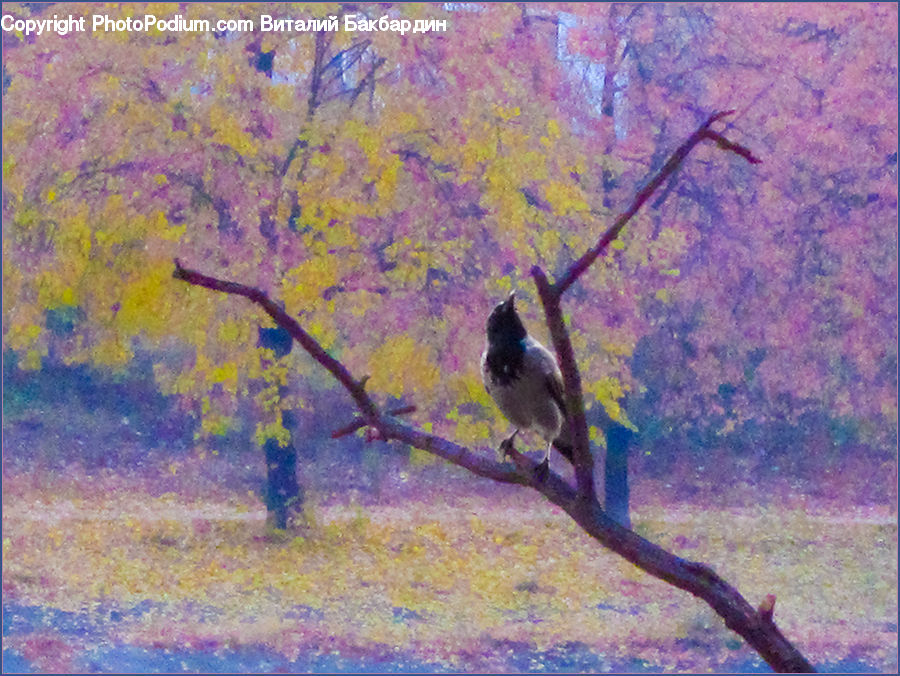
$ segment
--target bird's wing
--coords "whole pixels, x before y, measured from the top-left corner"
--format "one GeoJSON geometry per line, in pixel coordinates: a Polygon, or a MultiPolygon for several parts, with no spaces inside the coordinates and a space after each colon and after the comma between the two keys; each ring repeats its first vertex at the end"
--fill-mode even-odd
{"type": "Polygon", "coordinates": [[[532,360],[539,368],[544,375],[545,386],[552,399],[557,405],[564,418],[568,417],[567,409],[564,399],[564,390],[562,376],[557,361],[551,352],[537,341],[530,337],[527,351],[532,360]]]}
{"type": "Polygon", "coordinates": [[[546,381],[547,388],[551,396],[558,407],[564,418],[568,417],[567,410],[564,400],[564,389],[560,374],[558,372],[549,376],[546,381]]]}
{"type": "Polygon", "coordinates": [[[489,368],[487,360],[489,350],[485,349],[481,357],[481,366],[482,378],[485,388],[489,395],[493,396],[491,385],[491,377],[489,372],[489,368]]]}

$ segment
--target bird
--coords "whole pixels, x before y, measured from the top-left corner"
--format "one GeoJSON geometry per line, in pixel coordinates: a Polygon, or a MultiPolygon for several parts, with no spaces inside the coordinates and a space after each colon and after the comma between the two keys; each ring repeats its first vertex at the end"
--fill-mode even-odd
{"type": "Polygon", "coordinates": [[[515,289],[505,300],[494,307],[486,323],[486,345],[481,357],[482,378],[487,391],[502,413],[515,427],[515,431],[498,448],[498,460],[503,461],[510,444],[520,431],[531,430],[541,435],[547,444],[545,456],[534,472],[536,477],[540,481],[546,478],[549,467],[550,449],[555,448],[572,463],[573,453],[565,403],[562,375],[556,359],[550,351],[528,333],[515,308],[515,289]]]}

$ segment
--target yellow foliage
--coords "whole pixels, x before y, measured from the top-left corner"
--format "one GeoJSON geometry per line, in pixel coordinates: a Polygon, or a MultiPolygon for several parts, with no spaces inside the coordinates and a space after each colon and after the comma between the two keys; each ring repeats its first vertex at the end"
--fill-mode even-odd
{"type": "Polygon", "coordinates": [[[311,308],[320,297],[322,292],[326,289],[337,284],[338,280],[338,257],[333,255],[325,255],[309,259],[289,270],[284,277],[282,284],[282,296],[287,306],[299,311],[311,308]]]}
{"type": "Polygon", "coordinates": [[[589,385],[585,389],[593,394],[613,420],[637,432],[636,427],[630,422],[625,411],[620,405],[619,401],[624,397],[625,393],[618,378],[612,377],[606,377],[600,379],[589,385]]]}
{"type": "Polygon", "coordinates": [[[486,280],[486,293],[492,298],[497,299],[496,303],[507,296],[514,289],[513,278],[509,275],[504,275],[499,277],[493,278],[486,280]]]}
{"type": "Polygon", "coordinates": [[[75,297],[73,289],[65,279],[59,274],[58,270],[46,270],[36,274],[34,283],[38,292],[38,306],[43,309],[52,309],[75,304],[75,297]]]}
{"type": "Polygon", "coordinates": [[[282,110],[289,110],[293,107],[295,98],[295,88],[287,84],[273,84],[263,89],[264,95],[268,103],[275,108],[282,110]]]}
{"type": "Polygon", "coordinates": [[[126,336],[132,336],[144,331],[152,337],[165,335],[170,329],[171,304],[174,299],[172,293],[171,269],[167,263],[146,268],[143,273],[124,286],[120,309],[116,317],[116,325],[126,336]]]}
{"type": "Polygon", "coordinates": [[[544,183],[544,196],[547,201],[553,208],[556,215],[563,215],[571,213],[576,213],[588,211],[590,207],[584,199],[582,191],[576,186],[570,183],[564,183],[559,181],[551,180],[544,183]]]}
{"type": "Polygon", "coordinates": [[[219,324],[217,330],[217,335],[220,342],[238,345],[244,345],[250,341],[250,323],[243,319],[238,321],[230,320],[223,321],[219,324]]]}
{"type": "Polygon", "coordinates": [[[385,208],[389,208],[389,202],[393,198],[396,188],[398,173],[403,166],[402,162],[397,156],[392,154],[384,161],[382,170],[379,178],[376,184],[376,189],[381,203],[385,208]]]}
{"type": "Polygon", "coordinates": [[[529,213],[529,207],[524,196],[520,191],[521,185],[517,182],[510,162],[505,159],[499,159],[487,168],[485,172],[485,177],[487,184],[484,191],[483,203],[494,212],[499,228],[514,241],[520,238],[528,230],[525,226],[529,213]]]}
{"type": "Polygon", "coordinates": [[[546,181],[549,175],[545,155],[532,150],[530,150],[521,154],[516,161],[516,166],[520,176],[520,180],[523,184],[529,181],[546,181]]]}
{"type": "Polygon", "coordinates": [[[105,366],[115,369],[123,368],[133,357],[133,352],[129,346],[123,342],[123,338],[116,336],[112,336],[103,339],[94,345],[90,352],[92,363],[98,366],[105,366]]]}
{"type": "Polygon", "coordinates": [[[310,335],[318,341],[325,350],[329,350],[333,348],[338,338],[338,331],[334,323],[333,318],[327,315],[320,315],[318,319],[314,319],[309,322],[307,328],[310,335]]]}
{"type": "Polygon", "coordinates": [[[255,432],[255,440],[258,445],[262,446],[270,439],[276,440],[280,448],[284,448],[290,443],[291,439],[290,432],[283,426],[280,412],[279,411],[277,421],[265,423],[258,423],[255,432]]]}
{"type": "Polygon", "coordinates": [[[350,314],[355,317],[362,317],[375,306],[380,299],[379,294],[362,289],[346,295],[348,296],[346,301],[350,314]]]}
{"type": "Polygon", "coordinates": [[[124,243],[135,244],[140,243],[141,250],[148,235],[148,219],[146,215],[132,212],[129,208],[125,197],[121,194],[110,194],[99,213],[93,217],[94,222],[104,223],[104,227],[94,230],[94,237],[97,244],[106,247],[105,255],[113,259],[118,258],[111,248],[115,245],[124,243]]]}
{"type": "Polygon", "coordinates": [[[389,336],[372,354],[369,366],[371,379],[371,388],[398,397],[405,393],[430,391],[439,383],[439,370],[431,358],[431,348],[423,344],[418,344],[408,335],[389,336]]]}
{"type": "Polygon", "coordinates": [[[202,416],[201,423],[201,430],[207,434],[215,436],[224,436],[231,428],[234,422],[230,417],[216,413],[212,413],[202,416]]]}
{"type": "Polygon", "coordinates": [[[274,360],[274,352],[270,349],[253,346],[251,354],[251,358],[248,360],[247,371],[247,376],[252,379],[260,378],[265,371],[266,365],[274,360]]]}
{"type": "Polygon", "coordinates": [[[265,388],[258,393],[254,398],[263,413],[269,413],[280,410],[279,404],[281,403],[280,388],[278,384],[265,388]]]}
{"type": "Polygon", "coordinates": [[[212,384],[222,383],[224,390],[234,395],[237,393],[238,377],[238,368],[236,362],[227,362],[212,370],[209,377],[209,382],[212,384]]]}
{"type": "Polygon", "coordinates": [[[42,331],[42,327],[36,324],[18,324],[14,323],[10,327],[5,337],[7,346],[10,349],[17,352],[24,351],[34,347],[42,331]]]}
{"type": "Polygon", "coordinates": [[[518,106],[510,108],[506,108],[497,104],[494,109],[499,118],[505,122],[521,115],[521,110],[518,106]]]}
{"type": "Polygon", "coordinates": [[[541,137],[540,142],[542,145],[548,148],[552,148],[554,142],[558,140],[561,135],[558,122],[553,119],[547,120],[547,136],[541,137]]]}
{"type": "Polygon", "coordinates": [[[76,207],[76,211],[70,218],[66,219],[56,235],[54,240],[56,247],[57,258],[64,263],[71,263],[77,266],[80,274],[81,266],[81,259],[88,259],[92,250],[92,231],[88,224],[89,214],[89,206],[83,202],[76,207]]]}
{"type": "Polygon", "coordinates": [[[537,250],[542,257],[546,258],[555,255],[561,245],[559,233],[555,230],[542,230],[534,237],[537,250]]]}
{"type": "Polygon", "coordinates": [[[413,466],[421,466],[435,464],[439,460],[438,456],[423,450],[415,448],[410,448],[410,464],[413,466]]]}
{"type": "Polygon", "coordinates": [[[495,137],[479,137],[471,135],[466,141],[461,150],[462,152],[462,171],[467,174],[473,173],[480,164],[487,162],[496,158],[497,152],[497,145],[495,137]]]}
{"type": "Polygon", "coordinates": [[[156,211],[153,215],[149,226],[150,232],[154,233],[165,240],[177,242],[182,238],[187,229],[187,225],[183,224],[179,226],[170,226],[164,212],[160,211],[156,211]]]}
{"type": "Polygon", "coordinates": [[[351,119],[346,122],[344,129],[349,138],[353,138],[366,155],[371,164],[377,163],[381,143],[381,139],[377,128],[366,124],[360,121],[351,119]]]}
{"type": "MultiPolygon", "coordinates": [[[[287,362],[284,360],[279,360],[275,361],[269,360],[262,370],[262,377],[265,382],[270,385],[284,386],[287,384],[287,380],[289,369],[287,362]]],[[[269,354],[264,355],[267,360],[274,353],[270,350],[265,351],[269,354]]]]}
{"type": "Polygon", "coordinates": [[[456,376],[451,379],[451,386],[454,391],[461,391],[459,398],[461,400],[479,404],[489,410],[493,405],[493,401],[487,392],[479,375],[471,373],[466,375],[456,376]]]}
{"type": "Polygon", "coordinates": [[[397,132],[405,134],[419,129],[422,125],[422,121],[418,116],[406,111],[399,111],[393,118],[391,121],[393,127],[397,132]]]}
{"type": "Polygon", "coordinates": [[[243,131],[241,123],[230,113],[217,103],[210,107],[209,114],[209,120],[210,128],[215,132],[214,141],[232,148],[244,157],[254,157],[257,152],[257,145],[252,136],[243,131]]]}
{"type": "Polygon", "coordinates": [[[48,348],[45,345],[40,347],[27,350],[24,357],[19,363],[19,365],[22,370],[31,371],[39,370],[42,365],[42,357],[47,356],[48,352],[48,348]]]}
{"type": "MultiPolygon", "coordinates": [[[[113,477],[115,500],[67,484],[28,490],[4,507],[3,571],[32,603],[76,610],[103,598],[124,604],[143,598],[165,606],[135,627],[122,626],[128,637],[175,646],[188,635],[214,639],[219,646],[265,644],[289,653],[313,647],[323,631],[346,645],[365,645],[389,639],[428,650],[477,645],[482,633],[553,646],[563,638],[590,642],[603,635],[613,651],[639,633],[658,646],[671,639],[672,627],[696,625],[697,607],[673,601],[673,591],[622,560],[601,551],[555,508],[509,496],[469,497],[454,505],[426,501],[358,509],[348,503],[316,506],[315,522],[303,535],[274,544],[257,537],[265,526],[265,509],[258,496],[249,495],[236,504],[209,497],[150,496],[129,481],[113,477]],[[317,610],[316,632],[302,634],[307,620],[288,620],[284,616],[301,604],[317,610]],[[428,621],[398,622],[397,607],[422,612],[428,621]],[[600,604],[643,609],[637,616],[600,608],[600,604]],[[208,625],[199,618],[209,604],[216,607],[217,621],[208,625]],[[113,519],[84,518],[112,509],[120,516],[113,519]],[[205,608],[198,614],[184,608],[200,600],[205,608]],[[39,518],[49,508],[60,519],[39,518]]],[[[637,508],[634,524],[649,537],[670,549],[687,536],[696,541],[693,558],[709,561],[734,560],[738,587],[782,594],[785,589],[842,609],[855,628],[874,627],[897,612],[891,561],[896,559],[896,526],[853,517],[853,512],[818,517],[800,509],[680,511],[667,506],[637,508]],[[877,592],[848,600],[839,579],[849,571],[877,592]],[[807,574],[810,569],[830,571],[826,580],[807,574]],[[861,541],[895,545],[865,549],[861,541]],[[840,563],[822,568],[821,561],[840,563]]],[[[684,656],[675,650],[668,671],[684,656]]],[[[665,653],[654,647],[654,659],[665,653]]]]}
{"type": "Polygon", "coordinates": [[[608,356],[619,356],[630,357],[635,346],[630,342],[621,342],[601,341],[601,348],[608,356]]]}
{"type": "Polygon", "coordinates": [[[23,207],[17,211],[14,221],[15,226],[26,231],[42,223],[41,214],[39,210],[32,207],[23,207]]]}
{"type": "Polygon", "coordinates": [[[559,123],[554,119],[549,119],[547,122],[548,137],[553,140],[560,138],[561,134],[560,132],[559,123]]]}
{"type": "MultiPolygon", "coordinates": [[[[309,163],[310,167],[322,169],[326,176],[332,180],[342,177],[346,169],[346,163],[343,157],[337,153],[326,153],[316,152],[311,155],[309,163]]],[[[299,194],[306,193],[313,197],[316,197],[315,183],[311,181],[302,181],[295,186],[299,194]]]]}
{"type": "Polygon", "coordinates": [[[454,437],[463,443],[472,444],[491,440],[493,430],[491,424],[485,421],[475,420],[469,415],[461,415],[457,421],[454,437]]]}

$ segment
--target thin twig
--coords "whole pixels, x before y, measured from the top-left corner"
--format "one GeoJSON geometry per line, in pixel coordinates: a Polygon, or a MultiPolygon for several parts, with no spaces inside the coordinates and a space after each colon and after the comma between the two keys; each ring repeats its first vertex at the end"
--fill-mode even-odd
{"type": "Polygon", "coordinates": [[[708,129],[713,123],[735,112],[731,110],[714,113],[674,152],[663,166],[644,188],[638,192],[629,208],[617,218],[613,225],[601,236],[596,245],[592,247],[568,268],[553,286],[556,295],[560,296],[582,275],[613,240],[617,238],[623,228],[655,191],[681,164],[693,148],[703,140],[708,139],[715,141],[719,147],[736,153],[752,163],[761,163],[750,150],[741,145],[729,141],[719,134],[708,129]]]}
{"type": "MultiPolygon", "coordinates": [[[[369,424],[364,418],[358,417],[350,423],[336,430],[331,433],[331,438],[335,439],[350,435],[369,424]]],[[[411,405],[388,410],[385,415],[392,416],[398,416],[410,414],[417,410],[417,406],[411,405]]]]}
{"type": "Polygon", "coordinates": [[[760,604],[758,610],[759,615],[762,620],[767,623],[774,623],[773,617],[776,600],[776,595],[772,594],[768,594],[760,604]]]}
{"type": "Polygon", "coordinates": [[[669,158],[660,170],[637,195],[630,206],[601,237],[599,241],[569,267],[555,284],[550,284],[543,270],[537,265],[530,270],[543,306],[547,323],[563,376],[574,449],[574,464],[579,495],[588,502],[593,501],[596,494],[593,475],[593,460],[590,453],[587,423],[584,410],[580,373],[560,305],[562,294],[579,278],[618,235],[627,223],[658,188],[677,170],[693,148],[704,139],[714,140],[719,147],[736,153],[754,163],[759,162],[747,148],[726,139],[720,134],[709,130],[710,125],[735,111],[726,111],[712,114],[669,158]]]}

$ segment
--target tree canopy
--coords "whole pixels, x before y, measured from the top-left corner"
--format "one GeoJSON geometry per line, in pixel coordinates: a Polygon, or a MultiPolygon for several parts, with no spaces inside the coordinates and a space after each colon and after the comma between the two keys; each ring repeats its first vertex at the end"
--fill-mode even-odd
{"type": "MultiPolygon", "coordinates": [[[[304,388],[326,387],[301,354],[275,359],[259,343],[244,306],[171,280],[173,257],[268,290],[352,371],[370,375],[371,390],[418,406],[422,420],[463,443],[491,444],[502,430],[476,370],[485,311],[513,287],[520,289],[526,321],[541,335],[537,300],[526,281],[532,263],[559,272],[590,244],[650,173],[710,110],[737,106],[730,129],[764,158],[762,169],[708,159],[716,148],[704,149],[627,228],[613,252],[578,281],[565,308],[589,395],[625,423],[624,397],[639,397],[658,419],[710,419],[722,433],[761,417],[789,419],[817,409],[848,419],[876,440],[896,435],[897,388],[896,76],[895,31],[887,5],[833,7],[824,17],[816,6],[604,5],[580,7],[449,4],[352,9],[377,17],[448,20],[448,32],[166,32],[4,33],[3,151],[4,345],[30,370],[49,358],[112,370],[125,367],[138,351],[150,351],[160,391],[181,395],[201,419],[204,434],[221,434],[237,423],[239,401],[252,396],[266,413],[261,437],[279,435],[281,411],[305,406],[304,388]],[[298,391],[279,394],[289,374],[298,391]],[[728,27],[743,24],[740,40],[728,27]]],[[[228,9],[259,24],[261,15],[324,18],[352,13],[341,5],[248,5],[228,9]]],[[[109,14],[211,18],[215,5],[117,6],[109,14]]],[[[6,11],[21,19],[47,12],[37,4],[7,5],[6,11]]],[[[71,5],[72,13],[90,15],[96,7],[71,5]]]]}

